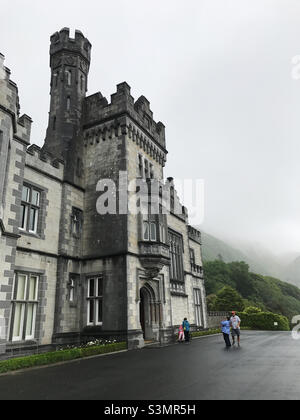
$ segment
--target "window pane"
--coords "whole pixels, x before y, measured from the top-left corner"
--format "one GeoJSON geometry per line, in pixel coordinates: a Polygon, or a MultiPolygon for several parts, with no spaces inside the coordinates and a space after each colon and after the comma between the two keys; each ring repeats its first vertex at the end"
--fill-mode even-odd
{"type": "Polygon", "coordinates": [[[30,301],[38,299],[37,298],[37,277],[32,276],[30,277],[29,288],[29,298],[28,298],[30,301]]]}
{"type": "Polygon", "coordinates": [[[34,335],[34,330],[33,332],[34,324],[34,310],[35,304],[28,304],[27,307],[27,312],[26,331],[26,338],[35,336],[34,335]]]}
{"type": "Polygon", "coordinates": [[[24,275],[18,275],[17,292],[16,296],[16,300],[25,300],[26,284],[26,280],[28,278],[24,275]]]}
{"type": "Polygon", "coordinates": [[[97,279],[98,283],[98,296],[103,296],[103,282],[102,278],[99,278],[97,279]]]}
{"type": "Polygon", "coordinates": [[[21,339],[22,337],[22,328],[24,304],[22,304],[16,303],[15,306],[14,320],[13,327],[13,339],[21,339]]]}
{"type": "Polygon", "coordinates": [[[94,323],[94,308],[95,302],[94,300],[90,300],[88,303],[88,318],[89,316],[88,321],[90,323],[94,323]]]}
{"type": "Polygon", "coordinates": [[[89,282],[89,293],[88,297],[94,297],[95,295],[95,281],[94,279],[90,279],[89,282]]]}
{"type": "Polygon", "coordinates": [[[29,202],[30,189],[28,187],[24,186],[23,185],[22,194],[22,201],[29,202]]]}
{"type": "Polygon", "coordinates": [[[156,241],[156,225],[155,223],[151,223],[151,241],[156,241]]]}
{"type": "Polygon", "coordinates": [[[148,222],[144,222],[144,240],[149,240],[149,224],[148,222]]]}
{"type": "Polygon", "coordinates": [[[38,211],[36,209],[32,208],[30,210],[29,230],[29,231],[36,232],[37,224],[37,217],[38,211]]]}
{"type": "Polygon", "coordinates": [[[27,221],[28,207],[24,205],[21,205],[21,222],[20,226],[22,229],[26,229],[27,221]]]}
{"type": "Polygon", "coordinates": [[[101,299],[100,300],[99,299],[97,303],[98,305],[98,323],[102,323],[102,299],[101,299]]]}
{"type": "Polygon", "coordinates": [[[40,197],[40,193],[37,191],[36,190],[32,190],[32,197],[31,201],[33,205],[39,206],[40,197]]]}

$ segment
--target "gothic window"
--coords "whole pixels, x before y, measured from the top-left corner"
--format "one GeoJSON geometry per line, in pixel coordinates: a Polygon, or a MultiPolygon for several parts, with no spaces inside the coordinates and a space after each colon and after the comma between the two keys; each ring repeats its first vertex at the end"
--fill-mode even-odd
{"type": "Polygon", "coordinates": [[[170,258],[171,256],[170,275],[171,280],[180,281],[184,281],[183,258],[183,244],[181,235],[175,233],[169,230],[170,258]]]}
{"type": "Polygon", "coordinates": [[[145,159],[144,163],[145,165],[145,177],[146,179],[149,178],[149,162],[145,159]]]}
{"type": "Polygon", "coordinates": [[[90,326],[102,325],[103,317],[102,311],[103,305],[103,279],[100,275],[99,277],[88,278],[87,297],[87,324],[90,326]]]}
{"type": "Polygon", "coordinates": [[[196,325],[198,326],[202,326],[202,314],[201,295],[201,290],[199,289],[194,289],[194,297],[195,313],[196,325]]]}
{"type": "Polygon", "coordinates": [[[72,82],[72,74],[71,70],[67,70],[66,73],[67,85],[70,86],[71,86],[72,82]]]}
{"type": "Polygon", "coordinates": [[[82,93],[84,90],[84,78],[81,74],[80,81],[80,87],[82,93]]]}
{"type": "Polygon", "coordinates": [[[195,253],[194,249],[190,248],[190,260],[192,265],[195,265],[195,253]]]}
{"type": "Polygon", "coordinates": [[[14,280],[12,305],[11,326],[10,339],[13,341],[18,341],[31,340],[35,338],[35,330],[38,300],[38,290],[39,276],[32,274],[16,273],[14,280]]]}
{"type": "Polygon", "coordinates": [[[71,277],[69,283],[69,301],[73,303],[75,299],[75,279],[71,277]]]}
{"type": "Polygon", "coordinates": [[[152,222],[151,224],[150,222],[150,240],[155,242],[157,239],[156,225],[157,224],[152,222]]]}
{"type": "Polygon", "coordinates": [[[36,234],[37,232],[39,218],[40,208],[40,202],[41,192],[32,187],[28,185],[23,185],[22,194],[21,208],[21,212],[20,229],[21,229],[30,233],[36,234]]]}
{"type": "Polygon", "coordinates": [[[154,175],[153,166],[154,165],[150,164],[150,178],[153,179],[154,179],[154,175]]]}
{"type": "Polygon", "coordinates": [[[142,155],[139,154],[138,157],[139,162],[138,163],[138,172],[140,177],[143,177],[143,159],[142,155]]]}
{"type": "Polygon", "coordinates": [[[157,223],[153,222],[144,221],[143,226],[143,240],[145,241],[149,241],[156,242],[157,240],[157,229],[156,224],[157,223]]]}
{"type": "Polygon", "coordinates": [[[165,231],[166,232],[165,228],[163,224],[161,224],[159,225],[160,237],[160,242],[165,243],[166,241],[166,235],[165,231]]]}
{"type": "Polygon", "coordinates": [[[71,229],[73,236],[74,236],[78,238],[80,237],[82,229],[83,217],[83,212],[79,209],[73,207],[72,211],[71,220],[71,229]]]}

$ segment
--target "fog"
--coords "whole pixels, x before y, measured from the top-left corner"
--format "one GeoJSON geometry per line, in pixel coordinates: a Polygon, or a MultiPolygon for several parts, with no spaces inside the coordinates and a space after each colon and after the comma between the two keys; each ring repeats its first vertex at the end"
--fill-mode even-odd
{"type": "MultiPolygon", "coordinates": [[[[168,157],[165,175],[181,179],[203,179],[205,187],[204,200],[205,213],[200,228],[223,239],[259,243],[278,254],[300,252],[300,197],[299,190],[300,168],[300,79],[297,72],[297,57],[300,53],[300,3],[296,0],[190,0],[186,2],[175,0],[152,0],[68,1],[13,0],[1,3],[0,50],[6,57],[5,64],[12,70],[12,79],[18,84],[22,111],[33,118],[32,142],[42,146],[45,136],[49,106],[49,36],[64,27],[81,30],[93,45],[88,95],[100,91],[109,99],[117,84],[126,80],[132,88],[132,94],[136,99],[142,94],[148,98],[156,121],[162,121],[166,126],[168,157]]],[[[192,221],[197,225],[202,221],[200,217],[192,221]]]]}

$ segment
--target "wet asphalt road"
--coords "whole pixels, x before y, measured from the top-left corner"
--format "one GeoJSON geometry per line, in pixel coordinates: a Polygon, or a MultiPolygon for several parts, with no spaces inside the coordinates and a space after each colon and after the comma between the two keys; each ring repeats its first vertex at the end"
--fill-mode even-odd
{"type": "Polygon", "coordinates": [[[58,399],[129,400],[178,400],[231,399],[235,400],[254,399],[300,399],[300,340],[293,340],[290,333],[258,332],[243,332],[241,349],[225,350],[222,336],[212,336],[193,340],[190,345],[182,344],[156,349],[145,349],[72,362],[67,364],[0,376],[0,399],[54,400],[58,399]]]}

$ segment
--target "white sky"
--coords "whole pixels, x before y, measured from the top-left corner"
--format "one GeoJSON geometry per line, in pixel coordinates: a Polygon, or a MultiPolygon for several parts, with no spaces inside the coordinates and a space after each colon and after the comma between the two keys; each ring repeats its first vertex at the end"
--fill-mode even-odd
{"type": "Polygon", "coordinates": [[[142,93],[149,99],[156,121],[161,120],[166,125],[168,160],[165,175],[180,178],[205,179],[205,219],[201,228],[220,237],[260,242],[273,251],[280,253],[296,251],[300,253],[300,197],[299,190],[300,168],[300,81],[292,78],[292,58],[300,53],[300,2],[295,0],[189,0],[185,2],[176,0],[113,0],[57,1],[12,0],[1,3],[0,50],[6,57],[5,64],[12,70],[12,79],[18,83],[22,112],[31,116],[34,121],[32,142],[41,145],[45,136],[49,106],[49,36],[64,26],[81,30],[93,45],[89,85],[89,94],[99,91],[109,99],[117,84],[126,80],[132,88],[132,93],[136,100],[142,93]]]}

